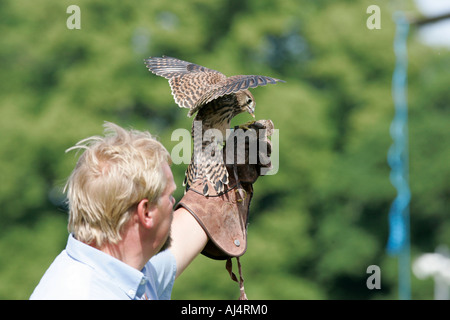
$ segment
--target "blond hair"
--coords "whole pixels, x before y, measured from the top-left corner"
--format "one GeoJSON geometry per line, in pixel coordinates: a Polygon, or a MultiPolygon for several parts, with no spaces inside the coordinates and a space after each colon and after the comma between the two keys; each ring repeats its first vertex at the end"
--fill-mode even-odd
{"type": "Polygon", "coordinates": [[[128,131],[112,123],[105,122],[104,137],[94,136],[83,140],[65,151],[78,150],[84,150],[66,184],[65,189],[69,206],[69,218],[68,229],[77,239],[86,243],[93,243],[99,247],[106,243],[116,243],[121,240],[121,232],[124,226],[129,220],[136,207],[137,203],[143,199],[147,199],[152,203],[156,203],[166,186],[167,180],[163,170],[163,162],[172,163],[168,150],[149,133],[132,130],[128,131]]]}

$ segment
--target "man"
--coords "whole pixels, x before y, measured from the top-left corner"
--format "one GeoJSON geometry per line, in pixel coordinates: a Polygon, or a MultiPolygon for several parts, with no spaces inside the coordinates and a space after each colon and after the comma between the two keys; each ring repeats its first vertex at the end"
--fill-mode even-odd
{"type": "MultiPolygon", "coordinates": [[[[202,209],[191,210],[194,201],[185,195],[183,204],[173,212],[175,201],[173,194],[176,187],[170,167],[171,159],[167,150],[147,132],[128,131],[112,123],[105,123],[105,137],[97,136],[82,140],[69,150],[84,150],[68,180],[65,188],[69,206],[69,219],[68,228],[70,233],[66,248],[57,257],[46,272],[29,299],[170,299],[174,281],[205,247],[214,232],[208,229],[208,223],[202,223],[202,216],[215,215],[202,209]]],[[[203,197],[194,204],[201,202],[210,204],[208,198],[203,197]]],[[[250,199],[245,202],[245,220],[250,199]]],[[[214,211],[222,202],[209,207],[214,211]]]]}
{"type": "Polygon", "coordinates": [[[174,199],[172,195],[176,187],[170,168],[171,159],[166,149],[148,133],[133,131],[127,131],[111,123],[106,123],[106,137],[94,137],[81,141],[73,149],[84,150],[66,185],[69,208],[69,228],[70,234],[66,249],[58,256],[49,268],[32,294],[31,299],[169,299],[174,281],[200,252],[207,242],[207,235],[189,212],[182,208],[173,213],[174,199]],[[157,254],[171,243],[171,249],[157,254]]]}

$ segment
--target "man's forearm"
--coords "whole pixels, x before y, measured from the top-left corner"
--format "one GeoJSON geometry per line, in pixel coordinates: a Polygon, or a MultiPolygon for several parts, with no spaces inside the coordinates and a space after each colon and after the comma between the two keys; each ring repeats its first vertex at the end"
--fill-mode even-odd
{"type": "Polygon", "coordinates": [[[194,217],[184,208],[179,208],[174,213],[171,229],[171,234],[172,242],[170,248],[171,251],[175,257],[177,262],[177,270],[176,277],[178,277],[193,260],[204,248],[208,240],[208,238],[205,232],[194,217]]]}

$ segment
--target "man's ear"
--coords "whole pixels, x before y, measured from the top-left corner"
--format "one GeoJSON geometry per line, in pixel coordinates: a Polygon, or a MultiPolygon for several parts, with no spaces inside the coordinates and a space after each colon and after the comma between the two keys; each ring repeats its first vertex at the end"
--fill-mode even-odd
{"type": "Polygon", "coordinates": [[[144,227],[149,228],[153,227],[154,224],[155,210],[157,210],[157,206],[155,204],[151,204],[148,199],[143,199],[138,203],[137,208],[137,213],[139,220],[144,227]]]}

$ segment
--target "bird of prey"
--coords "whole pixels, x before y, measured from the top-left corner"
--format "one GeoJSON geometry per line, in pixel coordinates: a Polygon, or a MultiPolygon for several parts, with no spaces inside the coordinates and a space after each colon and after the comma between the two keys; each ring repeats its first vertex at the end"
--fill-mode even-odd
{"type": "Polygon", "coordinates": [[[211,140],[213,141],[202,141],[203,134],[209,129],[217,129],[222,133],[222,137],[226,138],[226,129],[230,129],[230,122],[233,117],[243,112],[249,112],[254,118],[255,104],[254,98],[248,89],[284,81],[266,76],[256,75],[238,75],[228,77],[218,71],[185,61],[170,57],[164,56],[144,59],[147,68],[153,73],[169,80],[169,84],[175,101],[180,107],[189,109],[188,116],[190,117],[196,113],[192,127],[192,136],[194,140],[194,149],[191,161],[186,172],[184,183],[186,190],[197,180],[202,181],[203,195],[209,196],[209,184],[213,186],[217,194],[224,193],[224,186],[228,184],[228,173],[222,158],[222,151],[223,141],[211,140]],[[194,137],[194,124],[201,122],[201,136],[194,137]]]}

